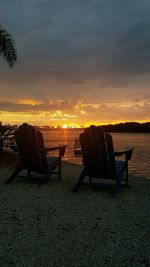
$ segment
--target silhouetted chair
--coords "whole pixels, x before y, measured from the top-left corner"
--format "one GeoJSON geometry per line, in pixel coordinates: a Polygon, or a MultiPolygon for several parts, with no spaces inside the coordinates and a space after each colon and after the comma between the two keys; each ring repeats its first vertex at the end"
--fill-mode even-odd
{"type": "Polygon", "coordinates": [[[12,182],[15,178],[23,169],[27,169],[27,175],[30,176],[32,172],[35,172],[42,175],[42,178],[39,177],[38,182],[42,184],[43,183],[47,182],[49,177],[52,173],[57,174],[59,179],[61,178],[61,161],[63,156],[64,156],[66,145],[62,145],[48,148],[45,148],[42,133],[32,126],[28,125],[29,124],[24,123],[16,130],[15,134],[15,138],[17,146],[17,150],[19,153],[20,162],[18,166],[17,166],[15,170],[5,183],[8,184],[12,182]],[[47,155],[46,154],[51,151],[56,151],[54,150],[58,150],[58,156],[56,157],[51,157],[47,155]],[[58,171],[54,171],[57,169],[58,167],[58,171]]]}
{"type": "MultiPolygon", "coordinates": [[[[116,181],[113,192],[114,195],[117,194],[122,180],[124,180],[128,186],[128,161],[131,159],[133,148],[125,151],[119,152],[114,152],[113,143],[111,135],[107,133],[101,132],[100,127],[92,126],[88,127],[83,133],[81,133],[79,137],[83,159],[83,163],[84,167],[81,173],[78,181],[74,188],[74,192],[76,192],[86,176],[90,177],[89,178],[89,183],[91,184],[93,178],[110,179],[116,181]],[[125,154],[125,160],[115,160],[115,157],[125,154]]],[[[80,153],[79,149],[77,149],[77,153],[80,153]]]]}

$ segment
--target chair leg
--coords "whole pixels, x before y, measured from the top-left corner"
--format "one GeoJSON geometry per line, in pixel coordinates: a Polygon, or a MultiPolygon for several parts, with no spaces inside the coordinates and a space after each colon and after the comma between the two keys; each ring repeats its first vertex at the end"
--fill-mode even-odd
{"type": "Polygon", "coordinates": [[[78,189],[84,179],[86,175],[84,168],[80,175],[79,179],[73,190],[74,193],[77,192],[78,189]]]}
{"type": "Polygon", "coordinates": [[[58,177],[59,181],[61,179],[61,175],[62,163],[60,158],[58,173],[58,177]]]}
{"type": "Polygon", "coordinates": [[[27,176],[31,176],[31,171],[29,170],[27,170],[27,176]]]}
{"type": "Polygon", "coordinates": [[[46,174],[42,177],[38,178],[38,182],[37,183],[38,185],[42,185],[48,182],[48,180],[50,177],[53,172],[54,174],[54,169],[55,167],[54,166],[50,166],[45,173],[46,174]]]}
{"type": "Polygon", "coordinates": [[[128,187],[128,164],[127,162],[126,168],[126,172],[125,177],[126,184],[128,187]]]}
{"type": "Polygon", "coordinates": [[[51,176],[47,173],[43,176],[45,177],[42,177],[38,178],[38,181],[37,183],[40,187],[40,185],[44,185],[44,184],[48,183],[48,178],[51,176]]]}
{"type": "Polygon", "coordinates": [[[92,178],[93,177],[89,176],[89,181],[90,185],[92,182],[92,178]]]}
{"type": "Polygon", "coordinates": [[[115,196],[116,196],[119,190],[121,182],[122,179],[119,177],[117,177],[116,182],[112,195],[115,196]]]}
{"type": "Polygon", "coordinates": [[[7,180],[5,183],[8,184],[12,182],[15,178],[22,170],[24,168],[18,167],[17,167],[13,173],[7,180]]]}

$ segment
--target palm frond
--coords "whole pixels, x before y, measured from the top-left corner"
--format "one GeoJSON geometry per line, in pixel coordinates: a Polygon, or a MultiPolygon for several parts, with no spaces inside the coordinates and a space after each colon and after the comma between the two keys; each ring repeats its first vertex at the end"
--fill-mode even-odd
{"type": "Polygon", "coordinates": [[[14,134],[17,128],[17,125],[3,124],[2,125],[2,121],[0,121],[0,153],[1,153],[5,145],[6,146],[11,142],[9,141],[14,140],[14,134]]]}
{"type": "Polygon", "coordinates": [[[17,59],[17,53],[16,49],[15,42],[11,34],[8,33],[5,29],[0,26],[0,55],[2,55],[5,59],[11,68],[13,66],[17,59]]]}

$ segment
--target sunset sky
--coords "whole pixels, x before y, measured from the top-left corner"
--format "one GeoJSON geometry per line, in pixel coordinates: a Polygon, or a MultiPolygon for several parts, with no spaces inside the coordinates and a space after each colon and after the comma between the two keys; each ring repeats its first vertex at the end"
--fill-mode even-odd
{"type": "Polygon", "coordinates": [[[114,123],[129,121],[137,121],[141,122],[150,121],[150,1],[146,0],[25,0],[0,0],[0,24],[12,34],[16,42],[18,60],[11,70],[4,59],[0,56],[0,121],[11,124],[25,122],[37,125],[80,125],[114,123]]]}

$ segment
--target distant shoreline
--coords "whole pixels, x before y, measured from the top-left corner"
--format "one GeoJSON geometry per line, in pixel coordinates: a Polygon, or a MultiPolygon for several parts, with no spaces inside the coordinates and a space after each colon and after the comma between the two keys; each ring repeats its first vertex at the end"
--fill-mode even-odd
{"type": "MultiPolygon", "coordinates": [[[[105,125],[101,125],[99,126],[103,131],[108,132],[125,133],[150,133],[150,122],[143,123],[131,122],[127,122],[125,123],[121,123],[112,125],[112,124],[105,125]]],[[[45,126],[41,127],[36,127],[43,131],[56,130],[69,130],[73,131],[80,130],[80,131],[85,129],[84,127],[78,128],[66,128],[58,127],[56,128],[45,126]]]]}
{"type": "MultiPolygon", "coordinates": [[[[72,131],[79,131],[83,130],[83,132],[85,128],[66,128],[68,129],[60,128],[59,129],[57,128],[44,129],[40,128],[41,131],[56,131],[65,130],[69,131],[67,130],[72,131]]],[[[108,131],[106,132],[115,133],[142,133],[149,134],[150,132],[150,131],[148,132],[146,132],[142,131],[144,132],[140,131],[108,131]]]]}

